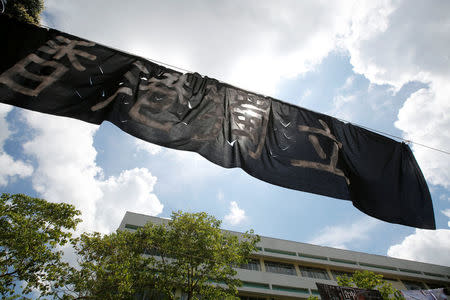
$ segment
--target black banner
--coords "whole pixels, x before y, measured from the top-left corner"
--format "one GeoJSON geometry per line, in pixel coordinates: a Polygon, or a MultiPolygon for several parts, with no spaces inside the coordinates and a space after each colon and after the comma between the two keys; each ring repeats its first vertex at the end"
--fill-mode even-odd
{"type": "Polygon", "coordinates": [[[383,300],[382,296],[380,292],[376,290],[368,290],[356,288],[348,287],[343,287],[324,284],[316,283],[318,290],[322,300],[383,300]]]}
{"type": "Polygon", "coordinates": [[[239,167],[256,178],[284,187],[352,201],[355,207],[367,214],[385,221],[434,230],[435,225],[431,198],[425,180],[408,146],[383,136],[343,122],[329,116],[310,111],[281,101],[249,92],[198,74],[183,74],[137,57],[55,30],[19,23],[5,16],[0,16],[0,30],[3,43],[0,59],[0,102],[36,111],[74,118],[96,124],[109,121],[133,136],[165,147],[196,152],[212,162],[227,168],[239,167]]]}

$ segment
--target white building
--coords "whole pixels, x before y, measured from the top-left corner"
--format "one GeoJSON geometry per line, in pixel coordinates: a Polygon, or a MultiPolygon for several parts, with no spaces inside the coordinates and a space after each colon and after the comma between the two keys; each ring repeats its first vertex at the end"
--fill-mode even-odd
{"type": "MultiPolygon", "coordinates": [[[[318,282],[327,284],[336,285],[336,276],[352,272],[356,270],[368,270],[380,274],[396,288],[401,290],[412,289],[430,289],[450,286],[450,267],[418,262],[327,247],[261,236],[261,240],[257,251],[250,262],[242,268],[237,269],[239,279],[243,282],[243,286],[238,290],[242,299],[250,300],[275,299],[279,300],[286,299],[304,299],[312,295],[319,296],[315,283],[318,282]]],[[[135,213],[126,212],[118,230],[135,230],[148,222],[159,223],[165,223],[169,220],[135,213]]]]}

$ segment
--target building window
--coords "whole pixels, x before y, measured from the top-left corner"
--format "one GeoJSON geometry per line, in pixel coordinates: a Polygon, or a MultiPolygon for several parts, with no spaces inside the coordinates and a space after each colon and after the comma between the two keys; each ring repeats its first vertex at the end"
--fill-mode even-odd
{"type": "Polygon", "coordinates": [[[301,257],[305,258],[314,259],[325,260],[326,262],[327,258],[327,257],[320,256],[314,255],[303,253],[302,253],[297,254],[301,257]]]}
{"type": "Polygon", "coordinates": [[[404,269],[400,268],[399,271],[409,273],[417,274],[421,274],[421,272],[419,271],[407,269],[404,269]]]}
{"type": "Polygon", "coordinates": [[[309,290],[305,288],[288,287],[286,286],[272,285],[272,289],[275,290],[290,292],[297,293],[309,294],[309,290]]]}
{"type": "Polygon", "coordinates": [[[255,259],[250,259],[247,264],[243,264],[238,266],[238,268],[249,270],[257,271],[261,271],[261,268],[259,260],[255,259]]]}
{"type": "Polygon", "coordinates": [[[269,284],[262,283],[250,282],[242,281],[242,286],[244,287],[255,288],[270,289],[270,288],[269,284]]]}
{"type": "Polygon", "coordinates": [[[332,275],[335,281],[337,281],[337,277],[340,276],[345,276],[345,275],[349,277],[352,277],[353,275],[353,273],[344,271],[335,270],[331,270],[332,275]]]}
{"type": "Polygon", "coordinates": [[[140,228],[142,228],[142,226],[140,226],[129,224],[125,224],[125,228],[127,229],[136,230],[140,228]]]}
{"type": "MultiPolygon", "coordinates": [[[[388,270],[397,271],[397,268],[388,266],[383,266],[377,265],[361,262],[360,261],[360,266],[362,266],[374,268],[383,269],[388,270]]],[[[420,274],[420,273],[421,272],[417,273],[420,274]]],[[[415,272],[414,270],[413,272],[415,272]]]]}
{"type": "Polygon", "coordinates": [[[445,278],[445,275],[433,273],[425,272],[423,272],[424,274],[425,275],[437,277],[445,278]]]}
{"type": "Polygon", "coordinates": [[[289,264],[277,262],[265,261],[265,267],[267,272],[277,273],[281,274],[292,275],[297,275],[293,264],[289,264]]]}
{"type": "Polygon", "coordinates": [[[280,254],[293,256],[297,256],[296,252],[281,250],[268,248],[264,248],[264,251],[267,252],[275,253],[280,254]]]}
{"type": "Polygon", "coordinates": [[[431,289],[435,289],[447,287],[445,286],[448,284],[444,283],[427,283],[428,287],[431,289]]]}
{"type": "Polygon", "coordinates": [[[330,280],[329,276],[326,270],[324,269],[309,267],[300,266],[301,275],[304,277],[306,277],[318,279],[323,279],[330,280]]]}
{"type": "Polygon", "coordinates": [[[423,283],[419,282],[412,281],[408,281],[402,280],[402,282],[407,289],[410,290],[418,290],[425,289],[425,287],[423,283]]]}
{"type": "Polygon", "coordinates": [[[341,263],[350,264],[356,265],[358,264],[354,261],[347,260],[343,259],[334,258],[330,258],[330,261],[341,263]]]}

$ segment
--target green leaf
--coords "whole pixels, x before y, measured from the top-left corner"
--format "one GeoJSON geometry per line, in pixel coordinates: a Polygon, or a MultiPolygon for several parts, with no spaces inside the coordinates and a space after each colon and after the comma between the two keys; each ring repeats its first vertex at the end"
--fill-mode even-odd
{"type": "Polygon", "coordinates": [[[41,295],[48,295],[52,294],[51,286],[61,274],[66,273],[67,265],[61,261],[62,252],[56,249],[63,246],[71,236],[70,230],[74,230],[80,221],[77,217],[80,213],[71,205],[63,203],[51,203],[39,198],[34,198],[21,194],[2,194],[0,198],[0,242],[2,246],[0,253],[0,295],[6,298],[15,296],[19,282],[24,282],[22,288],[23,297],[34,289],[40,291],[41,295]]]}

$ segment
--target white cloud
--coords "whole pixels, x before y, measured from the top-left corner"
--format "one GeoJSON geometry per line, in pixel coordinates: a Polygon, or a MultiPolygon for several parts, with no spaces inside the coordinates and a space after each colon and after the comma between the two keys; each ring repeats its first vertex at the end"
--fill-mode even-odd
{"type": "Polygon", "coordinates": [[[356,77],[355,75],[352,75],[348,77],[347,78],[344,84],[339,90],[342,91],[346,91],[352,88],[354,82],[356,77]]]}
{"type": "Polygon", "coordinates": [[[7,154],[4,148],[5,141],[10,137],[11,133],[7,122],[6,117],[13,107],[5,104],[0,104],[0,187],[5,186],[12,180],[16,177],[24,178],[30,176],[33,172],[33,168],[30,164],[20,160],[15,160],[11,155],[7,154]]]}
{"type": "MultiPolygon", "coordinates": [[[[395,124],[398,128],[404,131],[404,135],[406,139],[431,146],[438,149],[449,151],[450,147],[450,108],[449,94],[450,96],[450,75],[448,80],[438,80],[436,77],[428,89],[421,89],[410,96],[403,105],[398,114],[398,120],[395,124]]],[[[450,155],[432,150],[421,146],[412,144],[416,159],[419,163],[424,174],[429,182],[433,184],[438,184],[450,189],[450,155]]]]}
{"type": "MultiPolygon", "coordinates": [[[[442,211],[441,212],[449,218],[450,218],[450,209],[446,209],[442,211]]],[[[450,221],[448,221],[448,227],[450,227],[450,221]]]]}
{"type": "Polygon", "coordinates": [[[274,94],[278,82],[283,78],[292,77],[310,70],[324,58],[336,45],[337,37],[348,30],[353,5],[356,1],[325,2],[319,1],[266,1],[242,1],[238,2],[216,1],[165,2],[151,1],[135,1],[131,4],[127,2],[99,0],[94,4],[90,1],[48,0],[46,4],[47,11],[51,16],[46,22],[58,24],[58,29],[137,54],[162,61],[216,78],[252,90],[267,94],[274,94]],[[118,18],[124,22],[117,22],[118,18]]]}
{"type": "Polygon", "coordinates": [[[23,145],[25,153],[37,158],[37,168],[32,179],[33,188],[49,201],[60,202],[67,202],[73,204],[83,212],[84,225],[91,230],[95,227],[95,203],[101,199],[102,193],[96,182],[96,178],[101,174],[101,169],[95,164],[96,150],[92,147],[94,134],[98,127],[71,119],[50,116],[29,111],[22,111],[26,121],[36,132],[35,137],[23,145]]]}
{"type": "Polygon", "coordinates": [[[448,195],[444,194],[443,194],[439,196],[439,199],[445,201],[445,200],[450,202],[450,197],[448,195]]]}
{"type": "Polygon", "coordinates": [[[443,214],[450,218],[450,209],[446,209],[442,211],[443,214]]]}
{"type": "Polygon", "coordinates": [[[144,151],[152,155],[155,155],[162,152],[163,148],[162,147],[152,143],[141,140],[136,138],[135,141],[136,148],[140,151],[144,151]]]}
{"type": "Polygon", "coordinates": [[[25,162],[19,160],[15,160],[9,155],[3,152],[0,152],[0,186],[6,186],[10,182],[17,176],[23,178],[30,176],[33,172],[33,167],[25,162]]]}
{"type": "Polygon", "coordinates": [[[0,104],[0,147],[3,148],[4,143],[8,138],[9,137],[11,132],[9,131],[8,124],[6,120],[6,117],[8,114],[13,108],[12,106],[1,103],[0,104]]]}
{"type": "Polygon", "coordinates": [[[217,196],[216,196],[219,201],[223,201],[225,197],[223,191],[219,190],[217,193],[217,196]]]}
{"type": "Polygon", "coordinates": [[[233,225],[237,225],[244,221],[247,217],[244,210],[238,207],[238,205],[235,201],[231,201],[230,204],[230,212],[224,217],[224,221],[229,224],[233,225]]]}
{"type": "MultiPolygon", "coordinates": [[[[355,72],[362,74],[375,84],[388,84],[398,90],[406,83],[412,81],[420,81],[429,85],[429,89],[423,89],[411,95],[400,110],[398,116],[398,120],[395,125],[404,132],[405,138],[411,140],[444,150],[449,151],[450,147],[450,132],[445,129],[450,128],[450,103],[448,99],[450,80],[450,74],[448,49],[450,48],[450,27],[443,25],[448,23],[448,16],[447,12],[450,8],[450,1],[436,1],[431,5],[422,1],[403,1],[362,2],[360,6],[374,5],[372,9],[364,8],[353,15],[351,30],[342,39],[344,47],[348,49],[355,72]]],[[[413,149],[416,157],[427,179],[430,183],[443,185],[448,188],[450,180],[450,156],[415,145],[413,149]]]]}
{"type": "Polygon", "coordinates": [[[450,256],[448,255],[450,252],[450,230],[446,229],[440,229],[432,231],[430,230],[426,230],[416,229],[415,233],[408,236],[400,243],[389,248],[387,254],[393,257],[441,265],[450,266],[450,256]]]}
{"type": "Polygon", "coordinates": [[[306,99],[312,95],[312,90],[310,89],[306,89],[302,94],[298,102],[299,102],[300,106],[302,102],[306,100],[306,99]]]}
{"type": "Polygon", "coordinates": [[[388,16],[395,10],[391,1],[361,1],[354,6],[353,15],[351,19],[351,26],[349,31],[343,34],[340,45],[350,52],[351,60],[355,73],[364,74],[371,82],[380,84],[385,83],[376,76],[379,74],[385,74],[385,69],[377,64],[374,58],[379,52],[378,44],[373,45],[372,41],[378,36],[387,30],[389,26],[388,16]]]}
{"type": "Polygon", "coordinates": [[[162,212],[163,206],[153,192],[154,186],[157,180],[146,168],[135,168],[135,169],[123,171],[118,177],[111,177],[104,181],[99,182],[98,184],[103,193],[103,200],[96,203],[96,216],[99,220],[100,231],[106,231],[111,228],[111,224],[117,224],[123,217],[126,211],[141,212],[150,215],[157,215],[162,212]]]}
{"type": "Polygon", "coordinates": [[[351,62],[356,72],[365,75],[372,83],[383,84],[390,84],[398,88],[412,80],[428,82],[431,76],[441,76],[446,77],[450,76],[448,49],[450,45],[449,28],[444,25],[448,19],[447,12],[450,8],[450,3],[446,1],[436,1],[433,5],[417,0],[399,1],[377,1],[372,3],[364,2],[363,6],[372,5],[372,9],[363,8],[362,13],[355,13],[352,19],[352,29],[345,39],[345,46],[349,49],[351,56],[351,62]]]}
{"type": "Polygon", "coordinates": [[[353,94],[347,95],[337,94],[333,99],[333,103],[335,107],[336,110],[338,110],[343,106],[358,100],[356,95],[351,95],[353,94]]]}
{"type": "Polygon", "coordinates": [[[224,168],[212,163],[197,153],[188,151],[184,151],[169,149],[163,152],[165,156],[170,162],[167,166],[173,166],[173,168],[167,168],[167,171],[172,173],[174,177],[179,184],[179,186],[183,186],[183,184],[189,184],[193,183],[197,184],[206,184],[210,179],[218,177],[230,172],[230,169],[224,168]]]}
{"type": "Polygon", "coordinates": [[[346,249],[353,243],[359,241],[363,241],[368,239],[370,235],[369,233],[374,230],[380,222],[372,218],[365,217],[355,222],[350,224],[343,224],[332,226],[328,226],[321,230],[312,240],[308,241],[308,243],[332,247],[346,249]]]}
{"type": "Polygon", "coordinates": [[[111,232],[117,228],[126,210],[140,211],[145,214],[156,215],[162,211],[162,205],[156,196],[152,193],[156,180],[147,169],[136,169],[123,171],[118,177],[111,177],[105,180],[101,169],[95,162],[97,153],[93,145],[93,137],[98,127],[90,124],[71,119],[51,116],[29,111],[23,111],[24,119],[35,131],[35,136],[23,146],[26,153],[36,158],[37,168],[32,179],[33,188],[44,198],[50,201],[71,203],[81,210],[83,222],[78,229],[82,231],[90,231],[111,232]]]}

